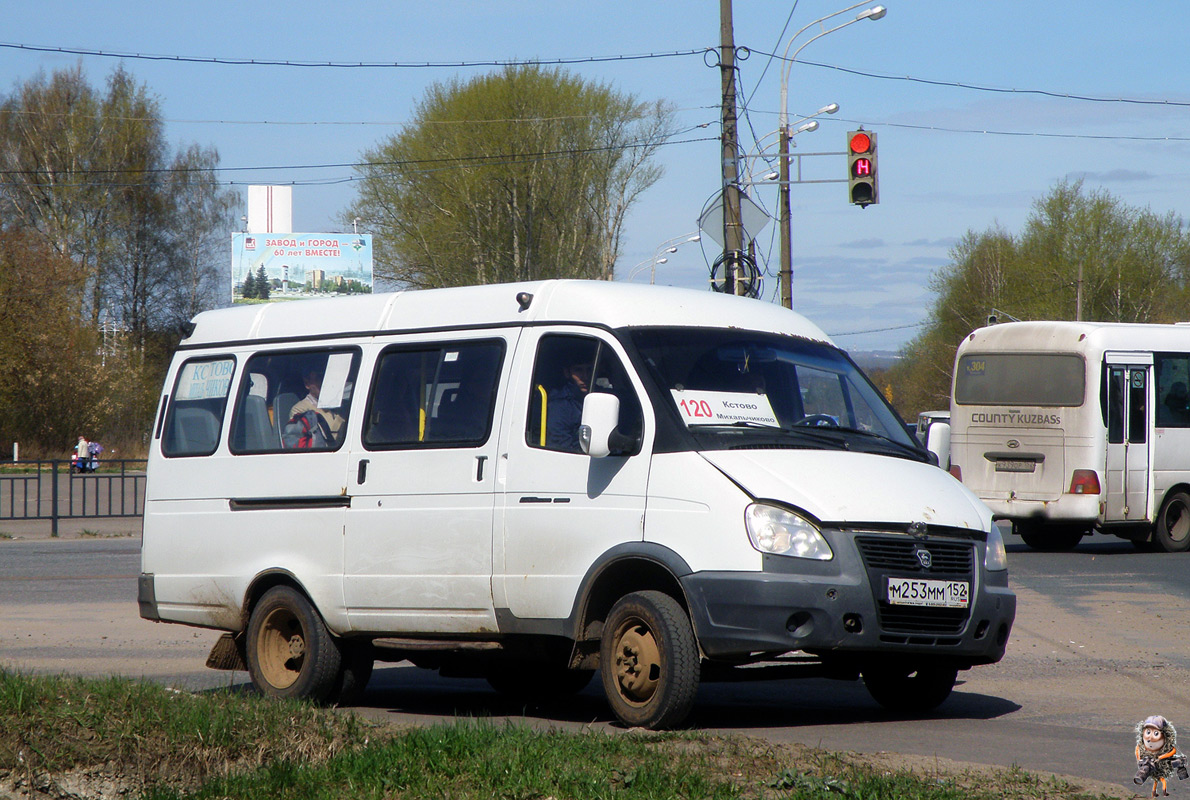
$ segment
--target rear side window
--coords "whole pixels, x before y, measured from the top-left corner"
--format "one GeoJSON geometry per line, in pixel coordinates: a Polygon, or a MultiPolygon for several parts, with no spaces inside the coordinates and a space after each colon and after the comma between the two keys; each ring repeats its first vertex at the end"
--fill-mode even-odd
{"type": "Polygon", "coordinates": [[[165,456],[203,456],[212,454],[218,446],[228,397],[236,365],[235,358],[225,357],[193,359],[186,361],[178,371],[167,412],[163,435],[162,450],[165,456]]]}
{"type": "Polygon", "coordinates": [[[372,388],[362,442],[370,449],[434,447],[467,447],[482,445],[490,436],[501,367],[505,350],[503,340],[481,340],[387,349],[381,354],[372,388]]]}
{"type": "Polygon", "coordinates": [[[234,454],[246,454],[283,451],[306,452],[338,450],[345,437],[360,357],[360,350],[353,348],[267,352],[255,354],[246,362],[237,395],[229,447],[234,454]]]}
{"type": "Polygon", "coordinates": [[[1040,354],[993,353],[989,354],[967,354],[960,358],[954,375],[955,401],[961,405],[1077,407],[1083,405],[1085,390],[1085,365],[1081,356],[1073,354],[1044,353],[1040,354]]]}

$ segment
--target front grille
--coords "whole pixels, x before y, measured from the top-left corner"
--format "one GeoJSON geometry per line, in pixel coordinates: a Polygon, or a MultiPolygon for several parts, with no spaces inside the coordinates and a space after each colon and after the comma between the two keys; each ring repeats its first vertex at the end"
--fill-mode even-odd
{"type": "Polygon", "coordinates": [[[865,564],[869,569],[892,570],[900,572],[919,572],[957,574],[971,576],[974,550],[971,543],[933,539],[921,541],[907,537],[879,537],[857,536],[855,540],[865,564]],[[931,567],[923,568],[916,554],[919,549],[930,553],[931,567]]]}
{"type": "MultiPolygon", "coordinates": [[[[901,634],[912,637],[931,637],[952,636],[963,632],[969,618],[969,608],[947,608],[894,605],[887,602],[887,577],[918,577],[932,579],[964,580],[969,583],[974,601],[974,562],[975,548],[972,542],[934,538],[920,539],[902,535],[883,536],[859,535],[854,539],[868,573],[870,586],[877,604],[878,619],[882,632],[889,634],[901,634]],[[928,558],[918,556],[919,551],[928,552],[928,558]],[[930,564],[923,567],[923,560],[930,564]]],[[[934,639],[912,641],[906,638],[906,643],[934,642],[934,639]]]]}

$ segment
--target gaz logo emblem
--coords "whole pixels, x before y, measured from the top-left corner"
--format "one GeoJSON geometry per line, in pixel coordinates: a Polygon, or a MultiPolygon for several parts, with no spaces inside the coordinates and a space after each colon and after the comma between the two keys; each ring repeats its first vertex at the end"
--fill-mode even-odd
{"type": "Polygon", "coordinates": [[[928,550],[918,549],[915,552],[916,558],[923,569],[929,569],[932,564],[932,555],[928,550]]]}

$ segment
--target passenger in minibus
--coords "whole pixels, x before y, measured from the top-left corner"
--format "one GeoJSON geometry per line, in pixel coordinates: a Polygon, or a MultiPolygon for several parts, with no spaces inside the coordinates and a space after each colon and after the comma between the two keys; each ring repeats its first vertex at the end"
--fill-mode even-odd
{"type": "Polygon", "coordinates": [[[288,419],[289,423],[286,427],[286,446],[302,448],[320,447],[331,444],[343,425],[343,417],[332,411],[320,408],[318,403],[322,385],[323,374],[321,370],[309,368],[302,371],[302,380],[309,393],[291,408],[288,419]]]}

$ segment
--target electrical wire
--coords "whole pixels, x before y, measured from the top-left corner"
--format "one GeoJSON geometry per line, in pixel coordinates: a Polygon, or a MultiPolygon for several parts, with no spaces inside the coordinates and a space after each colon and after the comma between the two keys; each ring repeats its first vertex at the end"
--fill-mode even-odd
{"type": "Polygon", "coordinates": [[[97,49],[31,45],[19,43],[0,42],[0,48],[130,60],[167,61],[242,66],[270,66],[310,68],[396,68],[400,69],[485,67],[498,66],[535,66],[626,61],[699,55],[704,55],[710,48],[635,54],[524,60],[501,59],[443,62],[348,62],[245,58],[205,57],[111,51],[97,49]]]}

